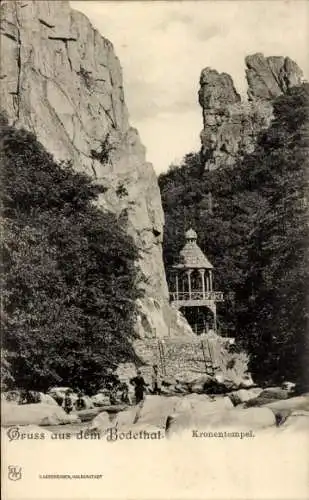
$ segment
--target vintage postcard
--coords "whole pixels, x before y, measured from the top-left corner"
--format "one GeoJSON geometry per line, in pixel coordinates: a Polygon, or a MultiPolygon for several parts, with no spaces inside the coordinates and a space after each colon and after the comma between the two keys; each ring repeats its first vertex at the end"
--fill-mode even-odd
{"type": "Polygon", "coordinates": [[[1,195],[1,439],[3,500],[304,500],[309,498],[308,247],[309,56],[308,45],[309,1],[261,0],[137,1],[2,0],[1,4],[0,133],[1,195]]]}

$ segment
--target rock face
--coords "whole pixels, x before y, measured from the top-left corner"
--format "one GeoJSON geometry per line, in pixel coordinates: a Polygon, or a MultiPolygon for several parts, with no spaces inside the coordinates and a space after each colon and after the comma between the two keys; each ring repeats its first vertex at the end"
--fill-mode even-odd
{"type": "MultiPolygon", "coordinates": [[[[225,390],[234,390],[238,388],[246,388],[252,386],[253,382],[248,371],[249,356],[245,352],[235,353],[229,346],[229,340],[218,335],[207,333],[207,339],[202,336],[192,336],[183,337],[179,336],[161,339],[139,339],[134,342],[135,353],[145,361],[145,365],[141,368],[143,376],[146,382],[151,384],[152,376],[152,365],[157,364],[164,380],[169,382],[171,386],[177,385],[176,378],[187,391],[200,393],[209,392],[221,392],[225,390]],[[215,367],[215,373],[210,372],[208,363],[215,367]],[[209,371],[212,376],[205,374],[209,371]]],[[[136,369],[132,363],[126,363],[118,367],[117,372],[121,380],[127,381],[135,375],[136,369]]]]}
{"type": "Polygon", "coordinates": [[[206,68],[202,71],[200,79],[199,101],[203,111],[203,129],[201,133],[202,151],[206,169],[211,170],[226,166],[232,166],[246,154],[253,152],[258,134],[263,128],[267,128],[272,118],[272,99],[286,92],[289,88],[302,82],[302,72],[295,62],[287,57],[265,57],[259,53],[246,57],[245,62],[247,67],[246,74],[248,85],[248,102],[242,102],[240,96],[237,92],[230,76],[225,73],[220,73],[210,68],[206,68]]]}
{"type": "Polygon", "coordinates": [[[168,291],[162,258],[162,239],[164,218],[157,179],[152,165],[145,161],[145,149],[139,139],[138,132],[130,127],[124,96],[121,67],[111,43],[97,32],[84,15],[71,9],[68,1],[2,1],[1,10],[1,106],[8,116],[10,123],[34,132],[38,139],[57,160],[71,160],[76,170],[85,171],[108,189],[99,199],[99,205],[126,219],[128,232],[132,235],[140,251],[140,286],[146,293],[140,304],[141,318],[137,325],[139,333],[152,336],[163,336],[183,331],[181,324],[176,325],[175,314],[168,306],[168,291]],[[150,310],[156,307],[156,316],[150,310]]]}
{"type": "Polygon", "coordinates": [[[246,75],[249,87],[248,90],[248,96],[250,100],[258,99],[267,100],[271,100],[286,92],[289,88],[298,84],[302,81],[302,72],[296,63],[288,57],[273,56],[265,58],[262,54],[258,53],[258,54],[247,56],[245,61],[247,66],[246,75]]]}

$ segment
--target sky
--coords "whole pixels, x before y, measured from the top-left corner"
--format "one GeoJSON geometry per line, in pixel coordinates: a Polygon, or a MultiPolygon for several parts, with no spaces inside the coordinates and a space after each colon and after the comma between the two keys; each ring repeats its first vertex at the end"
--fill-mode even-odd
{"type": "Polygon", "coordinates": [[[202,111],[198,103],[199,78],[202,68],[209,67],[230,74],[239,93],[246,97],[246,87],[244,59],[246,55],[261,52],[266,56],[275,55],[288,56],[296,61],[303,71],[305,79],[309,80],[309,0],[220,0],[110,1],[106,0],[88,1],[69,1],[72,7],[84,13],[101,34],[112,42],[123,69],[125,99],[129,112],[131,125],[137,128],[147,151],[147,160],[152,162],[157,173],[166,171],[171,164],[179,163],[185,154],[200,149],[200,133],[202,129],[202,111]]]}

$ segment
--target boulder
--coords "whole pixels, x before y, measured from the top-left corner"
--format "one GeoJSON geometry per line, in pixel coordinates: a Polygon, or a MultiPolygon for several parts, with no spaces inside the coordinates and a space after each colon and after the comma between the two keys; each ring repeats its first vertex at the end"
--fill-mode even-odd
{"type": "Polygon", "coordinates": [[[268,388],[264,390],[255,398],[249,400],[244,403],[246,407],[259,407],[268,404],[272,402],[276,402],[278,400],[283,400],[288,399],[290,395],[288,390],[283,389],[280,387],[275,387],[271,388],[268,388]]]}
{"type": "Polygon", "coordinates": [[[228,411],[233,408],[233,404],[229,398],[220,396],[216,398],[211,398],[206,395],[191,394],[181,399],[177,405],[173,414],[169,414],[166,420],[166,426],[169,427],[170,423],[175,421],[175,419],[180,422],[180,428],[189,428],[201,419],[203,421],[213,414],[217,414],[228,411]]]}
{"type": "Polygon", "coordinates": [[[101,436],[105,434],[107,429],[113,426],[115,424],[114,423],[110,416],[107,412],[101,412],[93,419],[88,429],[92,431],[96,431],[100,432],[101,436]]]}
{"type": "Polygon", "coordinates": [[[20,396],[20,391],[16,391],[18,390],[14,391],[10,391],[4,392],[1,394],[1,401],[5,401],[10,403],[11,404],[19,404],[21,395],[20,396]]]}
{"type": "Polygon", "coordinates": [[[279,428],[280,431],[287,432],[302,431],[307,433],[307,438],[309,435],[309,411],[302,410],[298,410],[292,412],[285,420],[279,428]]]}
{"type": "Polygon", "coordinates": [[[267,408],[259,408],[243,409],[233,408],[235,409],[203,413],[185,412],[169,416],[166,430],[168,435],[181,432],[185,430],[192,430],[197,429],[201,431],[208,429],[225,430],[231,429],[246,432],[265,428],[276,425],[276,420],[273,412],[267,408]]]}
{"type": "Polygon", "coordinates": [[[294,392],[296,388],[296,383],[287,381],[286,381],[281,384],[282,389],[287,390],[290,394],[294,393],[294,392]]]}
{"type": "Polygon", "coordinates": [[[141,429],[165,429],[167,417],[171,414],[177,412],[192,411],[192,403],[184,398],[180,398],[176,396],[167,397],[152,395],[147,395],[142,403],[138,405],[119,412],[114,419],[108,418],[106,412],[102,413],[94,418],[91,424],[91,428],[96,428],[103,432],[109,427],[114,426],[123,431],[127,430],[140,428],[141,429]]]}
{"type": "Polygon", "coordinates": [[[162,385],[160,394],[166,396],[173,396],[175,394],[175,390],[173,386],[166,386],[162,385]]]}
{"type": "Polygon", "coordinates": [[[81,410],[76,412],[76,414],[81,421],[84,422],[90,421],[100,412],[100,408],[96,407],[98,408],[92,408],[81,410]]]}
{"type": "Polygon", "coordinates": [[[189,389],[187,384],[183,384],[179,382],[176,382],[174,386],[172,386],[174,392],[180,394],[187,394],[189,391],[189,389]]]}
{"type": "MultiPolygon", "coordinates": [[[[46,394],[42,392],[34,391],[29,391],[29,394],[32,396],[31,400],[32,398],[31,404],[38,403],[48,404],[53,405],[57,405],[56,401],[50,394],[46,394]]],[[[20,390],[17,390],[13,391],[9,391],[5,393],[3,393],[3,399],[6,400],[11,403],[11,402],[15,402],[16,404],[20,404],[24,398],[25,392],[20,390]]]]}
{"type": "Polygon", "coordinates": [[[20,405],[16,406],[6,402],[2,402],[1,407],[2,421],[2,425],[6,426],[19,425],[56,425],[77,422],[81,422],[76,414],[67,414],[60,406],[40,403],[20,405]]]}
{"type": "Polygon", "coordinates": [[[269,408],[276,412],[283,411],[283,410],[291,412],[300,410],[309,411],[309,394],[304,394],[304,395],[287,399],[275,401],[268,402],[264,406],[269,408]]]}
{"type": "Polygon", "coordinates": [[[138,415],[137,422],[141,427],[144,425],[165,429],[166,422],[168,415],[176,411],[181,408],[181,400],[178,396],[166,397],[150,395],[145,397],[145,399],[138,415]]]}
{"type": "Polygon", "coordinates": [[[91,397],[91,400],[95,407],[96,406],[101,406],[110,405],[110,399],[109,394],[100,392],[95,395],[91,397]]]}
{"type": "Polygon", "coordinates": [[[214,378],[208,375],[203,375],[194,380],[189,383],[189,388],[191,392],[199,394],[206,392],[206,387],[214,383],[214,378]]]}
{"type": "Polygon", "coordinates": [[[256,399],[263,390],[260,388],[254,388],[250,389],[240,389],[236,391],[230,392],[229,397],[234,405],[235,406],[246,402],[253,399],[256,399]]]}
{"type": "Polygon", "coordinates": [[[57,405],[57,403],[56,401],[51,395],[42,393],[41,392],[39,393],[40,399],[40,403],[44,404],[57,405]]]}
{"type": "Polygon", "coordinates": [[[177,406],[181,409],[185,408],[184,404],[185,405],[189,405],[190,410],[192,414],[198,414],[202,415],[216,412],[220,411],[224,411],[233,408],[233,404],[229,398],[230,397],[225,397],[219,396],[212,398],[206,395],[191,395],[183,398],[183,402],[177,406]]]}
{"type": "MultiPolygon", "coordinates": [[[[68,387],[53,387],[48,391],[48,395],[49,395],[55,399],[57,403],[61,405],[64,399],[67,390],[72,390],[68,387]]],[[[77,398],[78,397],[76,393],[72,392],[71,392],[70,396],[73,402],[73,404],[76,402],[77,398]]]]}
{"type": "Polygon", "coordinates": [[[118,413],[117,414],[114,423],[118,428],[124,428],[122,429],[130,428],[137,422],[138,418],[138,416],[141,410],[141,406],[137,405],[127,409],[118,413]]]}
{"type": "Polygon", "coordinates": [[[239,387],[242,388],[248,389],[249,388],[254,388],[255,386],[255,384],[250,373],[245,373],[242,379],[239,383],[239,387]]]}
{"type": "Polygon", "coordinates": [[[259,396],[262,398],[266,398],[279,400],[286,399],[288,398],[290,394],[288,389],[284,389],[281,387],[271,387],[262,391],[259,396]]]}
{"type": "Polygon", "coordinates": [[[309,394],[307,394],[302,396],[289,398],[290,399],[276,400],[271,400],[262,406],[268,408],[272,410],[276,418],[277,425],[282,425],[289,417],[293,412],[302,411],[309,411],[309,394]]]}
{"type": "Polygon", "coordinates": [[[223,394],[232,390],[237,387],[233,381],[226,379],[222,373],[218,373],[213,376],[206,375],[201,376],[192,383],[189,386],[190,391],[194,393],[201,394],[205,393],[210,394],[223,394]]]}
{"type": "Polygon", "coordinates": [[[65,416],[53,413],[51,414],[46,416],[42,418],[42,419],[38,425],[43,426],[50,426],[68,424],[73,424],[80,423],[81,421],[78,415],[74,413],[66,414],[65,412],[65,416]]]}

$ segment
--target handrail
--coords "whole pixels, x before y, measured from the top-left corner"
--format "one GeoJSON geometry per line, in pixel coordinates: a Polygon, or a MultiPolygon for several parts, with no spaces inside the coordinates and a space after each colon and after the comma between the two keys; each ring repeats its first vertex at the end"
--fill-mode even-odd
{"type": "Polygon", "coordinates": [[[158,340],[158,344],[159,356],[160,360],[161,368],[163,375],[166,375],[166,364],[164,350],[163,344],[161,340],[159,338],[158,340]]]}
{"type": "Polygon", "coordinates": [[[187,292],[174,292],[170,293],[170,297],[171,301],[178,301],[199,300],[206,300],[223,301],[223,292],[217,291],[209,291],[205,292],[199,291],[192,291],[191,293],[187,292]]]}

